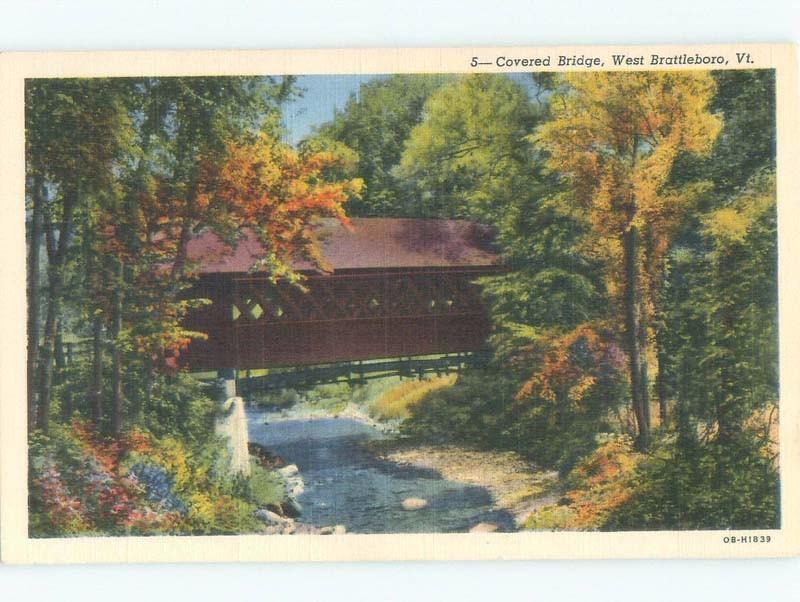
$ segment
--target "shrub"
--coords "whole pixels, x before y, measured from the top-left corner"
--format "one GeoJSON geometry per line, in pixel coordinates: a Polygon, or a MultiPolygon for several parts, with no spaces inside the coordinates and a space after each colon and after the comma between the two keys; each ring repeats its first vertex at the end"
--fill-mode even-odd
{"type": "Polygon", "coordinates": [[[274,471],[267,470],[255,462],[251,462],[251,475],[247,482],[249,487],[248,494],[248,499],[257,506],[262,508],[272,504],[279,504],[286,500],[285,486],[282,478],[274,471]]]}
{"type": "Polygon", "coordinates": [[[30,536],[35,537],[99,534],[103,535],[179,533],[240,533],[257,531],[261,527],[253,515],[257,505],[284,501],[282,482],[272,473],[256,465],[253,480],[230,477],[227,472],[227,451],[223,441],[214,437],[202,444],[191,444],[177,437],[169,436],[159,439],[140,429],[132,429],[118,442],[97,435],[91,423],[74,419],[70,425],[53,424],[50,436],[32,435],[29,444],[30,536]]]}
{"type": "Polygon", "coordinates": [[[460,442],[480,447],[492,447],[521,450],[509,436],[510,421],[507,409],[513,401],[517,386],[516,381],[505,376],[501,373],[489,371],[473,371],[462,374],[453,386],[439,388],[430,392],[411,407],[410,416],[401,427],[401,431],[408,436],[435,443],[460,442]]]}
{"type": "Polygon", "coordinates": [[[383,393],[369,407],[370,414],[376,418],[388,420],[398,419],[405,420],[411,415],[411,408],[429,394],[444,388],[451,387],[456,381],[457,376],[453,374],[447,376],[418,380],[407,380],[383,393]]]}
{"type": "Polygon", "coordinates": [[[153,503],[147,498],[148,489],[136,476],[120,470],[120,459],[128,443],[106,442],[96,436],[88,423],[74,420],[70,426],[53,425],[50,437],[34,435],[30,442],[29,506],[31,517],[29,532],[34,537],[73,535],[92,533],[117,534],[142,531],[159,532],[170,531],[179,520],[180,512],[153,503]]]}
{"type": "Polygon", "coordinates": [[[597,530],[605,526],[610,517],[631,498],[636,478],[636,467],[642,459],[642,455],[634,452],[631,437],[625,436],[600,436],[600,443],[596,450],[581,460],[567,476],[565,483],[568,490],[557,504],[545,506],[532,513],[524,525],[528,529],[565,530],[597,530]]]}
{"type": "Polygon", "coordinates": [[[631,497],[605,525],[607,529],[667,530],[678,529],[762,529],[779,527],[779,482],[776,468],[765,444],[751,433],[744,433],[739,437],[727,443],[690,441],[684,441],[681,445],[669,444],[642,464],[637,475],[635,490],[631,497]]]}

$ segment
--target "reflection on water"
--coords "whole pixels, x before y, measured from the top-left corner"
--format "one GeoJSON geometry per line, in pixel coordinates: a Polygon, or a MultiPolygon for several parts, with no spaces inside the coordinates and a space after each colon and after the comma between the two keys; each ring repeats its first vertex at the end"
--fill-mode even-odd
{"type": "Polygon", "coordinates": [[[485,488],[444,480],[436,472],[397,465],[377,458],[358,444],[362,441],[383,438],[383,434],[368,425],[349,419],[290,420],[264,424],[265,412],[248,410],[249,436],[251,441],[259,443],[281,456],[286,462],[296,464],[305,483],[305,490],[298,499],[304,509],[299,521],[319,526],[343,524],[349,532],[370,533],[433,532],[464,532],[479,522],[496,523],[501,531],[514,530],[514,519],[505,511],[492,510],[490,495],[485,488]],[[428,507],[413,511],[402,510],[401,501],[411,497],[428,500],[428,507]]]}

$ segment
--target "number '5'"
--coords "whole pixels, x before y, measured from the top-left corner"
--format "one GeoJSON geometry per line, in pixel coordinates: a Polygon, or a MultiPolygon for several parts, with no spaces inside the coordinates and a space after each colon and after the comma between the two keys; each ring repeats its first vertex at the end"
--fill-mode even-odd
{"type": "Polygon", "coordinates": [[[478,57],[472,57],[470,65],[475,68],[478,64],[478,57]]]}

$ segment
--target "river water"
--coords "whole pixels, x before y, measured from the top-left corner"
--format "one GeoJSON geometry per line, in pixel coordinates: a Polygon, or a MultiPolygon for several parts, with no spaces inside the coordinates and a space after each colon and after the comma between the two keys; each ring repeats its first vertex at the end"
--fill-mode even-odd
{"type": "Polygon", "coordinates": [[[321,526],[343,524],[348,531],[357,533],[464,532],[480,522],[496,523],[501,531],[514,531],[514,519],[508,512],[494,510],[489,492],[481,487],[445,480],[437,472],[400,465],[377,458],[360,444],[365,441],[380,439],[386,436],[375,428],[349,418],[297,419],[276,421],[265,424],[268,414],[258,410],[248,410],[248,428],[250,441],[259,443],[282,457],[287,464],[296,464],[305,483],[305,491],[297,498],[303,509],[298,522],[321,526]],[[400,502],[409,497],[426,499],[428,504],[425,508],[409,511],[403,509],[400,502]]]}

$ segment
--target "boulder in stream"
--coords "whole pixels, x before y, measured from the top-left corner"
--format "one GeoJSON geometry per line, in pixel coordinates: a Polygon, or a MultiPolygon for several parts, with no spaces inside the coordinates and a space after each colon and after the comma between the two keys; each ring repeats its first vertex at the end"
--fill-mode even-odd
{"type": "Polygon", "coordinates": [[[299,470],[296,464],[290,464],[278,469],[278,473],[285,478],[293,476],[297,474],[299,470]]]}
{"type": "Polygon", "coordinates": [[[256,518],[267,524],[277,525],[281,525],[287,522],[287,519],[272,511],[267,509],[256,509],[255,514],[256,518]]]}
{"type": "Polygon", "coordinates": [[[403,509],[408,511],[412,511],[421,509],[427,506],[428,504],[427,500],[420,498],[411,497],[403,500],[401,503],[403,509]]]}
{"type": "Polygon", "coordinates": [[[497,531],[498,525],[491,523],[486,522],[482,522],[473,526],[469,531],[471,533],[489,533],[497,531]]]}
{"type": "Polygon", "coordinates": [[[282,467],[284,463],[283,459],[279,456],[272,453],[264,446],[255,442],[248,442],[248,450],[251,456],[253,456],[261,466],[269,470],[282,467]]]}

